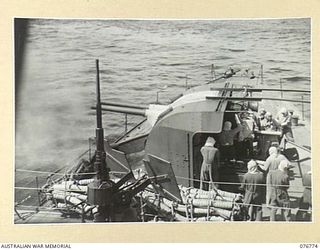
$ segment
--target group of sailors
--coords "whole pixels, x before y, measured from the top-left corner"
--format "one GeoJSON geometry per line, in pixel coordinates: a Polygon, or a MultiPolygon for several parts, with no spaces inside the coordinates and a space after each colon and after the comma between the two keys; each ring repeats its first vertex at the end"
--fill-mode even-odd
{"type": "MultiPolygon", "coordinates": [[[[208,137],[205,144],[200,151],[203,158],[200,174],[200,189],[206,190],[210,189],[210,185],[218,186],[213,183],[219,182],[219,169],[222,161],[236,159],[236,153],[243,152],[249,159],[253,159],[253,142],[255,138],[255,131],[281,131],[280,141],[284,135],[287,140],[294,141],[291,126],[291,116],[285,108],[282,108],[276,118],[273,118],[271,113],[267,112],[263,109],[259,111],[258,117],[251,115],[247,112],[243,112],[239,114],[235,114],[236,127],[232,129],[232,123],[229,121],[225,121],[223,127],[223,131],[217,136],[218,142],[212,137],[208,137]]],[[[262,204],[265,202],[270,208],[270,220],[275,222],[277,211],[280,207],[282,216],[286,221],[290,221],[290,201],[288,193],[289,183],[289,176],[288,172],[290,167],[288,159],[281,153],[279,143],[272,144],[268,151],[269,155],[262,166],[258,164],[255,160],[250,160],[247,164],[248,172],[243,176],[243,180],[240,188],[244,193],[244,203],[248,209],[250,220],[262,220],[262,204]]]]}
{"type": "Polygon", "coordinates": [[[261,131],[277,131],[281,132],[281,136],[279,138],[279,144],[285,135],[286,140],[290,141],[294,141],[293,135],[291,127],[291,115],[286,108],[282,108],[275,119],[273,117],[271,113],[266,111],[265,109],[261,109],[257,118],[254,114],[247,111],[235,114],[236,127],[232,129],[232,123],[229,121],[225,121],[223,126],[223,130],[218,136],[218,142],[222,160],[230,160],[238,158],[237,155],[243,158],[253,158],[253,142],[257,139],[256,132],[261,131]]]}
{"type": "Polygon", "coordinates": [[[272,131],[281,131],[281,140],[284,135],[288,141],[294,141],[294,140],[291,127],[292,126],[291,122],[292,118],[292,112],[290,112],[285,108],[283,107],[277,115],[276,119],[274,119],[271,113],[266,111],[265,109],[261,109],[259,112],[259,116],[257,119],[257,123],[259,130],[272,131]]]}
{"type": "Polygon", "coordinates": [[[262,221],[262,205],[265,201],[266,205],[270,207],[270,221],[275,221],[278,208],[280,207],[282,219],[290,222],[290,201],[288,193],[289,185],[289,176],[288,172],[289,168],[289,161],[285,156],[281,154],[279,148],[274,147],[270,147],[269,152],[269,156],[266,160],[263,166],[259,166],[256,161],[252,160],[247,163],[248,172],[243,177],[242,184],[240,188],[244,193],[244,202],[247,206],[250,220],[262,221]]]}
{"type": "MultiPolygon", "coordinates": [[[[289,169],[291,168],[290,163],[286,157],[280,153],[279,147],[270,147],[269,152],[269,156],[263,165],[259,166],[256,161],[250,160],[247,165],[248,171],[243,177],[242,183],[240,188],[244,193],[244,203],[248,209],[249,221],[262,221],[262,205],[265,201],[266,205],[270,208],[270,221],[276,221],[277,210],[281,209],[281,215],[280,220],[290,221],[291,219],[290,198],[288,192],[289,186],[290,188],[289,169]]],[[[312,206],[311,189],[311,170],[302,176],[304,191],[299,203],[299,210],[296,215],[295,220],[300,220],[305,221],[310,220],[309,210],[312,206]]]]}

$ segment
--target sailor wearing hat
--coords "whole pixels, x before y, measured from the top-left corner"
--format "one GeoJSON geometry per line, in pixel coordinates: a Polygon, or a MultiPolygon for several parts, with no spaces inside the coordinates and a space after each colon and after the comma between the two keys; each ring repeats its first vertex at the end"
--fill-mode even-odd
{"type": "Polygon", "coordinates": [[[312,189],[311,176],[311,171],[306,172],[308,173],[303,174],[302,179],[302,183],[304,187],[304,191],[302,196],[299,202],[299,209],[296,215],[296,220],[299,221],[310,221],[311,219],[312,198],[312,192],[311,187],[312,189]]]}
{"type": "Polygon", "coordinates": [[[265,114],[266,114],[266,110],[263,108],[259,110],[258,116],[256,122],[259,130],[264,130],[264,126],[266,121],[265,114]]]}
{"type": "Polygon", "coordinates": [[[235,113],[235,119],[237,124],[237,128],[231,129],[233,124],[229,121],[225,121],[223,126],[223,130],[219,135],[219,139],[221,155],[222,160],[228,159],[227,160],[235,159],[235,155],[234,142],[235,136],[241,131],[242,127],[239,117],[235,113]]]}
{"type": "Polygon", "coordinates": [[[244,203],[247,205],[248,211],[249,216],[251,221],[262,221],[262,204],[264,197],[264,189],[265,179],[263,173],[258,170],[258,166],[255,160],[250,160],[247,165],[248,171],[243,177],[242,184],[240,189],[245,191],[244,199],[244,203]]]}
{"type": "Polygon", "coordinates": [[[275,221],[276,219],[277,207],[282,207],[281,212],[282,219],[280,220],[283,220],[283,216],[286,221],[290,221],[290,218],[291,210],[289,209],[290,205],[290,201],[289,196],[287,191],[289,188],[289,179],[288,172],[289,164],[288,160],[282,160],[279,165],[278,170],[270,172],[270,175],[269,179],[271,187],[270,198],[271,211],[270,215],[270,219],[271,221],[275,221]]]}
{"type": "Polygon", "coordinates": [[[280,141],[282,140],[283,136],[285,136],[288,141],[290,141],[294,142],[293,133],[292,134],[291,123],[291,116],[288,112],[286,108],[282,107],[284,108],[281,108],[279,113],[276,118],[276,121],[280,124],[282,133],[280,141]]]}
{"type": "Polygon", "coordinates": [[[263,167],[261,169],[264,171],[267,176],[267,182],[266,180],[267,185],[266,192],[266,204],[268,205],[270,201],[270,194],[271,190],[270,181],[270,173],[277,170],[281,161],[286,160],[284,161],[288,161],[286,157],[280,153],[280,152],[279,148],[273,146],[269,148],[269,156],[266,160],[263,167]]]}
{"type": "Polygon", "coordinates": [[[241,158],[249,158],[249,159],[253,157],[253,147],[254,131],[257,130],[257,125],[255,121],[252,117],[249,116],[249,112],[243,112],[241,115],[241,120],[242,128],[239,134],[239,138],[240,148],[237,150],[241,151],[241,155],[240,153],[241,158]]]}
{"type": "Polygon", "coordinates": [[[265,121],[266,119],[264,126],[264,130],[269,131],[278,131],[280,126],[279,126],[278,122],[274,119],[273,118],[271,113],[269,112],[268,111],[265,115],[265,121]]]}
{"type": "Polygon", "coordinates": [[[218,170],[220,162],[220,156],[219,151],[218,149],[214,147],[215,141],[216,142],[214,138],[212,137],[208,137],[204,146],[200,149],[203,159],[203,161],[201,166],[200,177],[200,189],[207,190],[209,190],[209,185],[208,181],[212,185],[213,182],[218,180],[218,170]]]}

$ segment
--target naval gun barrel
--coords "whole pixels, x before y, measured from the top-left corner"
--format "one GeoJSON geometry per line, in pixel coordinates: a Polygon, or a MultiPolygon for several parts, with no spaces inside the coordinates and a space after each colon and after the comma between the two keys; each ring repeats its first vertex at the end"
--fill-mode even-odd
{"type": "MultiPolygon", "coordinates": [[[[109,105],[104,107],[100,109],[103,111],[107,111],[121,113],[129,114],[133,115],[142,116],[146,116],[146,109],[131,107],[130,108],[128,104],[127,107],[119,106],[113,106],[109,105]]],[[[91,107],[91,109],[96,109],[96,107],[91,107]]]]}
{"type": "Polygon", "coordinates": [[[96,63],[96,94],[97,100],[95,110],[96,108],[96,119],[97,123],[96,134],[96,161],[95,159],[94,167],[97,172],[97,178],[101,180],[108,180],[109,178],[109,172],[106,165],[106,155],[104,147],[104,132],[102,126],[102,112],[100,94],[100,82],[99,61],[97,58],[96,63]]]}
{"type": "Polygon", "coordinates": [[[138,105],[125,103],[117,102],[103,101],[102,100],[101,105],[111,106],[122,107],[133,108],[142,110],[143,109],[148,109],[148,106],[146,105],[138,105]]]}

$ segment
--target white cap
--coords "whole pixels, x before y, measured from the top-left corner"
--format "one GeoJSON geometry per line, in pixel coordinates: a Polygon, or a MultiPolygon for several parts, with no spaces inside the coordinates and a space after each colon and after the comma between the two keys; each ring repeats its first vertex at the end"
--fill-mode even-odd
{"type": "Polygon", "coordinates": [[[205,146],[212,147],[213,147],[216,141],[215,140],[213,137],[208,137],[206,141],[205,146]]]}
{"type": "Polygon", "coordinates": [[[228,131],[231,130],[232,124],[230,121],[225,121],[224,124],[223,129],[224,131],[228,131]]]}
{"type": "Polygon", "coordinates": [[[286,108],[284,107],[280,109],[280,113],[283,114],[287,114],[288,113],[286,108]]]}
{"type": "Polygon", "coordinates": [[[269,155],[276,154],[278,151],[279,150],[275,147],[273,146],[269,148],[269,155]]]}
{"type": "Polygon", "coordinates": [[[257,165],[256,161],[252,160],[250,160],[247,165],[248,171],[250,173],[255,173],[257,170],[257,165]]]}

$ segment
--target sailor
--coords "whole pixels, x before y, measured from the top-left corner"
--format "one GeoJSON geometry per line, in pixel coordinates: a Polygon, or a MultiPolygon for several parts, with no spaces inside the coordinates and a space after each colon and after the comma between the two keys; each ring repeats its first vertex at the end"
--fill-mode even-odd
{"type": "Polygon", "coordinates": [[[256,76],[255,77],[253,70],[251,73],[250,79],[254,79],[256,76]]]}
{"type": "Polygon", "coordinates": [[[285,221],[290,221],[290,216],[291,212],[290,207],[290,201],[289,196],[287,191],[289,187],[289,179],[288,172],[289,162],[286,160],[282,160],[279,165],[278,170],[270,172],[270,177],[269,179],[271,187],[270,200],[271,211],[270,216],[270,221],[275,221],[276,219],[276,215],[278,207],[280,207],[282,220],[284,216],[285,221]]]}
{"type": "Polygon", "coordinates": [[[252,158],[253,156],[253,147],[254,131],[257,130],[257,125],[253,118],[249,116],[249,112],[243,112],[241,115],[241,120],[242,128],[239,134],[240,149],[242,152],[241,156],[245,158],[252,158]]]}
{"type": "Polygon", "coordinates": [[[269,148],[269,156],[266,160],[263,167],[264,172],[267,173],[271,171],[277,170],[279,165],[282,160],[286,160],[288,161],[286,157],[280,153],[280,148],[278,147],[273,146],[269,148]]]}
{"type": "Polygon", "coordinates": [[[291,123],[291,116],[288,112],[286,108],[281,108],[280,112],[279,113],[276,118],[276,121],[280,124],[281,128],[282,136],[281,134],[280,143],[284,135],[288,141],[294,142],[293,133],[292,134],[291,123]]]}
{"type": "Polygon", "coordinates": [[[228,78],[233,76],[235,73],[236,75],[236,73],[232,67],[229,67],[229,70],[224,73],[224,78],[228,78]]]}
{"type": "Polygon", "coordinates": [[[268,111],[265,115],[265,119],[264,130],[269,131],[276,131],[280,130],[280,127],[277,121],[273,118],[271,113],[269,112],[268,111]]]}
{"type": "Polygon", "coordinates": [[[225,121],[223,126],[223,130],[219,135],[220,150],[221,154],[221,159],[223,160],[227,159],[228,160],[236,159],[235,158],[234,139],[237,134],[242,128],[242,126],[239,118],[237,114],[235,114],[235,118],[237,125],[237,127],[231,130],[232,124],[230,121],[225,121]]]}
{"type": "Polygon", "coordinates": [[[200,179],[200,189],[209,191],[208,190],[212,188],[212,186],[213,182],[218,181],[218,170],[220,162],[220,156],[219,151],[218,149],[214,147],[215,141],[216,142],[213,137],[208,137],[205,144],[201,149],[200,151],[202,155],[203,159],[202,166],[201,164],[200,179]]]}
{"type": "Polygon", "coordinates": [[[299,221],[310,221],[311,217],[310,212],[306,210],[308,210],[312,208],[312,200],[311,181],[311,171],[308,171],[307,173],[302,176],[302,183],[304,187],[304,191],[299,203],[299,209],[296,215],[296,220],[299,221]]]}
{"type": "Polygon", "coordinates": [[[258,117],[256,122],[259,130],[264,130],[264,127],[266,120],[265,118],[266,110],[262,108],[262,109],[259,110],[258,117]]]}
{"type": "Polygon", "coordinates": [[[304,207],[305,205],[307,210],[308,209],[312,207],[312,200],[311,183],[311,171],[308,171],[307,173],[303,175],[302,179],[303,183],[303,185],[305,188],[302,199],[302,201],[300,202],[304,203],[304,207]]]}
{"type": "Polygon", "coordinates": [[[266,204],[268,205],[270,202],[270,194],[271,190],[270,177],[270,173],[275,171],[278,170],[279,165],[281,161],[285,160],[288,161],[286,157],[280,153],[280,152],[279,148],[273,146],[269,148],[269,156],[266,160],[263,167],[261,169],[265,174],[267,176],[266,179],[266,185],[267,183],[266,192],[266,204]]]}
{"type": "Polygon", "coordinates": [[[244,204],[247,204],[249,216],[251,221],[262,221],[262,204],[264,197],[264,189],[265,179],[263,173],[259,171],[256,161],[252,160],[247,163],[248,172],[243,176],[242,184],[240,189],[245,191],[244,200],[244,204]]]}

